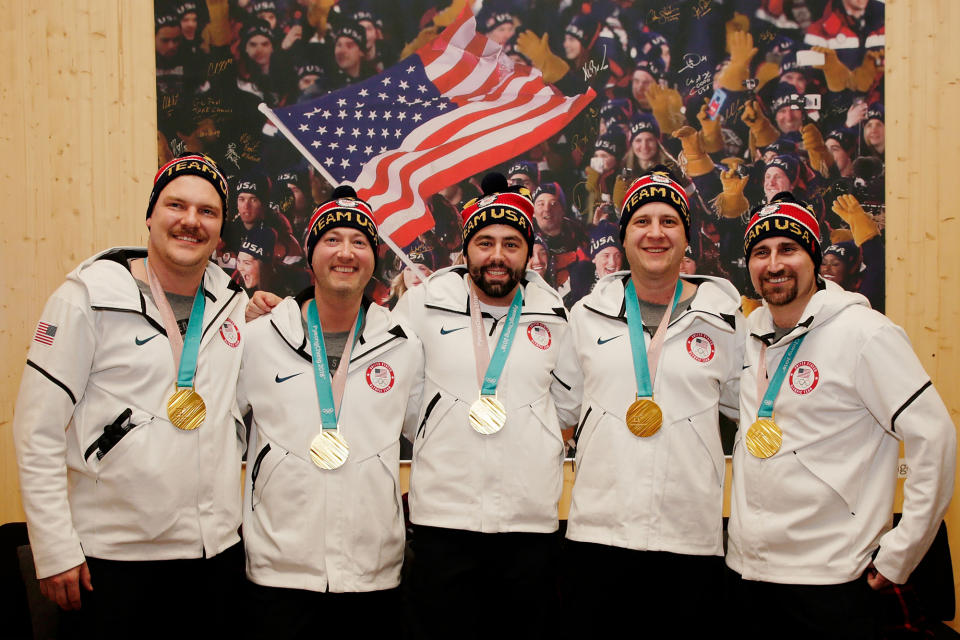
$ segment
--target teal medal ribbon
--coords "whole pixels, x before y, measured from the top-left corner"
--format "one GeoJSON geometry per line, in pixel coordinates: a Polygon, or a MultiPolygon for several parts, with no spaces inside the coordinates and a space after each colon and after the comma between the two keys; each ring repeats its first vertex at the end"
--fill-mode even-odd
{"type": "MultiPolygon", "coordinates": [[[[789,369],[806,335],[806,333],[790,343],[781,359],[779,364],[762,397],[757,414],[757,419],[748,429],[745,438],[747,450],[755,457],[763,459],[771,457],[779,451],[782,445],[783,434],[781,429],[773,419],[773,413],[774,403],[789,369]]],[[[757,369],[758,398],[766,373],[765,360],[766,344],[760,352],[760,362],[757,369]]]]}
{"type": "Polygon", "coordinates": [[[202,281],[197,290],[192,307],[187,329],[184,338],[184,345],[181,355],[177,381],[177,388],[193,388],[202,333],[202,324],[205,307],[205,299],[202,281]]]}
{"type": "MultiPolygon", "coordinates": [[[[653,382],[648,364],[647,351],[643,335],[643,328],[642,317],[634,284],[631,278],[625,289],[625,308],[637,387],[637,398],[653,398],[653,382]]],[[[682,280],[678,279],[672,301],[666,310],[657,331],[668,323],[682,292],[682,280]]]]}
{"type": "Polygon", "coordinates": [[[769,384],[762,400],[757,414],[758,418],[771,418],[773,414],[774,401],[777,396],[789,369],[806,335],[806,334],[792,341],[785,351],[777,368],[774,375],[769,384]]]}
{"type": "Polygon", "coordinates": [[[332,379],[329,371],[325,346],[315,300],[311,299],[308,304],[307,313],[308,329],[315,383],[321,418],[321,432],[314,437],[310,444],[309,451],[311,459],[318,468],[329,470],[337,469],[345,463],[349,454],[349,445],[339,431],[337,414],[345,390],[346,374],[353,345],[359,335],[364,317],[364,310],[362,306],[359,310],[352,335],[345,345],[337,370],[332,379]]]}
{"type": "Polygon", "coordinates": [[[501,430],[506,423],[506,411],[504,405],[496,396],[496,390],[514,340],[519,323],[523,301],[523,288],[518,286],[505,319],[505,325],[492,355],[488,357],[488,349],[485,330],[479,308],[479,298],[471,287],[470,306],[477,372],[480,388],[479,398],[471,405],[468,418],[471,428],[483,435],[491,435],[501,430]],[[489,358],[485,369],[482,363],[489,358]]]}
{"type": "MultiPolygon", "coordinates": [[[[322,430],[337,430],[337,405],[334,400],[333,383],[329,369],[327,355],[322,334],[322,328],[316,306],[315,300],[311,299],[308,304],[308,311],[307,315],[309,339],[313,363],[314,377],[318,400],[320,406],[322,430]]],[[[357,338],[364,319],[364,311],[361,305],[356,321],[353,334],[345,349],[345,355],[357,338]]],[[[341,359],[340,367],[345,367],[349,364],[341,359]]]]}
{"type": "Polygon", "coordinates": [[[661,427],[663,422],[662,410],[653,399],[653,383],[661,350],[670,318],[682,292],[682,281],[678,278],[673,298],[665,312],[651,341],[649,359],[643,335],[642,318],[635,286],[631,278],[625,289],[625,310],[627,321],[637,389],[635,399],[627,409],[624,420],[627,427],[636,437],[646,438],[655,435],[661,427]],[[652,372],[649,360],[653,361],[652,372]]]}
{"type": "Polygon", "coordinates": [[[506,324],[490,360],[485,374],[480,392],[481,396],[495,395],[497,386],[515,337],[519,322],[523,299],[522,288],[518,287],[506,317],[506,324]]]}

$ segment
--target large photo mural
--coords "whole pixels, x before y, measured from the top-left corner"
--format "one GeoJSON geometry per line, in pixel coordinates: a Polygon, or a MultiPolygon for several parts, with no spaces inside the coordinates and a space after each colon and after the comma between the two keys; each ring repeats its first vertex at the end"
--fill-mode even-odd
{"type": "MultiPolygon", "coordinates": [[[[476,31],[485,36],[501,73],[538,73],[549,90],[575,104],[559,119],[524,122],[523,136],[504,124],[502,131],[437,152],[430,163],[400,178],[408,200],[395,205],[386,194],[378,200],[400,222],[382,224],[406,259],[384,245],[372,297],[389,305],[433,271],[456,262],[460,251],[459,207],[477,195],[483,174],[493,169],[529,189],[535,200],[537,239],[530,265],[560,291],[569,306],[587,293],[598,278],[624,266],[616,225],[623,195],[632,180],[656,165],[666,165],[683,181],[695,206],[686,271],[728,277],[747,298],[754,298],[742,258],[742,237],[748,212],[780,190],[791,190],[813,205],[824,234],[822,275],[867,296],[874,307],[883,311],[884,145],[883,71],[884,5],[876,0],[658,0],[576,2],[533,0],[489,0],[471,3],[476,31]]],[[[304,224],[339,180],[362,180],[357,172],[337,171],[345,161],[359,167],[396,148],[411,131],[430,132],[430,118],[443,108],[443,81],[375,95],[359,87],[387,79],[401,61],[428,58],[467,5],[420,0],[399,5],[381,0],[155,0],[159,163],[185,151],[201,151],[222,162],[232,182],[229,222],[216,260],[250,292],[262,289],[288,296],[311,283],[301,251],[304,224]],[[317,133],[326,110],[322,100],[343,95],[325,137],[317,133]],[[300,121],[299,127],[283,127],[265,111],[300,121]],[[295,128],[310,130],[299,143],[284,134],[295,128]],[[361,94],[370,100],[351,123],[361,94]]]]}

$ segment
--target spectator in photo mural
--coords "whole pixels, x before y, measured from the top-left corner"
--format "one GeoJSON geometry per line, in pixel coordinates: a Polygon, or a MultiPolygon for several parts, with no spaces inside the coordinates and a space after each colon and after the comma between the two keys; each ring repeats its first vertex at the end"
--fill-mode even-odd
{"type": "Polygon", "coordinates": [[[845,128],[838,128],[830,131],[825,137],[825,144],[834,159],[834,165],[840,177],[849,178],[853,176],[857,142],[856,134],[845,128]]]}
{"type": "Polygon", "coordinates": [[[689,244],[684,251],[684,255],[681,261],[680,270],[680,274],[691,275],[695,275],[697,272],[697,262],[694,255],[692,247],[689,244]]]}
{"type": "Polygon", "coordinates": [[[352,20],[347,20],[339,23],[336,27],[336,37],[334,43],[334,57],[335,65],[330,76],[330,91],[364,80],[374,74],[368,62],[366,56],[367,45],[366,38],[366,29],[352,20]]]}
{"type": "Polygon", "coordinates": [[[279,107],[288,104],[297,94],[297,81],[292,68],[286,61],[282,53],[276,50],[274,32],[266,21],[256,20],[243,31],[239,53],[239,63],[237,83],[239,89],[257,96],[270,107],[279,107]]]}
{"type": "Polygon", "coordinates": [[[509,11],[503,10],[494,10],[485,16],[481,13],[478,17],[477,22],[480,31],[484,33],[488,38],[499,45],[503,45],[514,36],[517,26],[519,26],[519,21],[515,15],[509,11]]]}
{"type": "Polygon", "coordinates": [[[535,272],[539,275],[552,287],[556,287],[555,278],[554,260],[542,235],[536,234],[527,267],[530,270],[535,272]]]}
{"type": "Polygon", "coordinates": [[[200,15],[197,2],[192,0],[181,2],[177,8],[177,13],[180,23],[182,41],[180,46],[186,48],[190,53],[195,54],[200,51],[201,38],[199,37],[201,32],[200,25],[200,15]]]}
{"type": "Polygon", "coordinates": [[[774,92],[770,107],[771,111],[774,115],[776,125],[781,133],[786,134],[800,131],[804,123],[804,98],[793,85],[786,83],[780,83],[774,92]]]}
{"type": "Polygon", "coordinates": [[[556,282],[553,286],[558,287],[565,283],[568,277],[567,267],[577,260],[577,253],[586,243],[586,236],[579,222],[566,216],[566,203],[563,191],[556,182],[543,183],[534,195],[534,217],[536,230],[545,241],[554,262],[556,282]]]}
{"type": "Polygon", "coordinates": [[[626,140],[624,135],[617,127],[597,137],[594,147],[594,153],[586,170],[586,186],[587,194],[586,203],[583,213],[588,216],[592,216],[597,206],[603,203],[616,203],[615,190],[620,160],[623,156],[626,148],[626,140]]]}
{"type": "Polygon", "coordinates": [[[641,175],[653,167],[662,164],[666,164],[666,157],[660,145],[661,132],[655,119],[650,113],[638,112],[633,115],[630,126],[631,138],[629,147],[623,158],[622,167],[633,175],[641,175]]]}
{"type": "Polygon", "coordinates": [[[366,40],[365,55],[368,62],[375,72],[379,73],[395,61],[397,53],[389,47],[389,42],[384,38],[383,23],[379,16],[370,10],[362,10],[352,13],[352,20],[365,29],[366,40]]]}
{"type": "Polygon", "coordinates": [[[258,228],[248,232],[237,256],[234,278],[251,297],[258,290],[267,291],[281,297],[295,295],[311,285],[310,273],[300,266],[288,266],[276,261],[274,257],[275,234],[268,228],[258,228]]]}
{"type": "Polygon", "coordinates": [[[878,103],[873,103],[868,108],[863,126],[863,139],[865,143],[865,150],[867,154],[873,155],[883,160],[885,148],[885,135],[884,108],[882,104],[878,103]]]}
{"type": "Polygon", "coordinates": [[[295,239],[304,237],[308,223],[314,209],[314,202],[312,198],[307,170],[289,170],[280,173],[276,178],[275,183],[278,193],[273,197],[273,201],[279,206],[280,212],[289,222],[291,229],[291,234],[295,239]]]}
{"type": "Polygon", "coordinates": [[[324,75],[322,66],[308,61],[294,66],[297,77],[299,95],[296,102],[300,102],[317,98],[325,93],[325,88],[323,80],[324,75]]]}
{"type": "Polygon", "coordinates": [[[574,69],[580,70],[585,63],[599,35],[601,26],[595,18],[588,14],[576,14],[566,28],[563,43],[564,57],[574,69]]]}
{"type": "Polygon", "coordinates": [[[563,297],[565,307],[570,310],[576,302],[593,290],[595,284],[602,278],[617,272],[623,268],[623,248],[619,238],[619,228],[614,222],[602,221],[591,230],[587,254],[588,260],[581,260],[570,265],[569,270],[570,277],[565,286],[559,291],[563,297]]]}
{"type": "Polygon", "coordinates": [[[804,40],[807,45],[823,47],[835,50],[840,61],[848,68],[854,68],[860,64],[867,50],[885,46],[884,4],[877,0],[828,0],[822,17],[808,27],[804,40]]]}
{"type": "Polygon", "coordinates": [[[218,262],[225,268],[235,267],[235,258],[247,234],[256,229],[265,229],[274,235],[274,257],[281,261],[291,263],[303,257],[299,244],[293,236],[289,221],[285,217],[269,208],[269,180],[259,172],[253,172],[239,180],[235,189],[237,196],[236,202],[238,215],[224,230],[223,239],[223,248],[218,253],[218,262]]]}
{"type": "Polygon", "coordinates": [[[636,62],[631,78],[631,97],[636,107],[645,112],[650,112],[652,107],[647,95],[648,91],[652,86],[660,84],[664,79],[663,69],[658,59],[641,59],[636,62]]]}
{"type": "Polygon", "coordinates": [[[508,182],[511,185],[517,185],[526,188],[531,194],[535,193],[539,185],[539,171],[535,163],[521,160],[513,163],[509,168],[507,172],[508,182]]]}
{"type": "Polygon", "coordinates": [[[390,281],[390,296],[388,306],[392,309],[403,295],[412,288],[421,284],[437,269],[435,257],[432,251],[421,241],[417,241],[412,245],[403,249],[403,251],[414,265],[413,269],[398,257],[394,258],[394,270],[396,274],[390,281]]]}

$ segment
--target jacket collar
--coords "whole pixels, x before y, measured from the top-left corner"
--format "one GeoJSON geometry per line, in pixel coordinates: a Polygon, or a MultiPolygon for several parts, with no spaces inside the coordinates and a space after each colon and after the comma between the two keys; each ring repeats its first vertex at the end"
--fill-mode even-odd
{"type": "Polygon", "coordinates": [[[828,322],[843,310],[852,306],[869,306],[868,300],[860,294],[846,291],[831,281],[825,281],[824,286],[815,293],[808,302],[797,325],[778,340],[774,340],[775,336],[775,327],[767,303],[752,313],[748,319],[748,329],[751,336],[762,341],[769,346],[776,344],[785,344],[828,322]]]}
{"type": "MultiPolygon", "coordinates": [[[[467,268],[463,264],[439,270],[432,274],[422,286],[425,288],[424,305],[429,308],[443,310],[465,315],[469,315],[469,289],[467,268]]],[[[566,313],[560,295],[552,288],[535,271],[527,270],[520,283],[524,293],[521,315],[536,314],[566,318],[566,313]]]]}
{"type": "MultiPolygon", "coordinates": [[[[681,318],[687,317],[691,314],[699,313],[728,330],[735,330],[736,322],[736,315],[740,302],[739,294],[730,282],[725,279],[699,275],[689,276],[681,274],[681,278],[698,286],[697,292],[691,303],[690,308],[681,318]]],[[[626,322],[625,305],[625,289],[631,275],[629,271],[621,271],[607,276],[597,282],[593,292],[583,302],[584,308],[604,316],[626,322]]]]}

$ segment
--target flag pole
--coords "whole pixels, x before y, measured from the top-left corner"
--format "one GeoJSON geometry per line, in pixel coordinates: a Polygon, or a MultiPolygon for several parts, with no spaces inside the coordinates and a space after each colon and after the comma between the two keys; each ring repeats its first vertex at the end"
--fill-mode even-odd
{"type": "MultiPolygon", "coordinates": [[[[258,108],[269,120],[310,163],[324,178],[332,186],[337,186],[337,182],[316,159],[299,141],[286,126],[265,103],[260,103],[258,108]]],[[[406,267],[416,272],[415,264],[392,239],[389,235],[380,236],[390,249],[399,257],[406,267]]]]}

